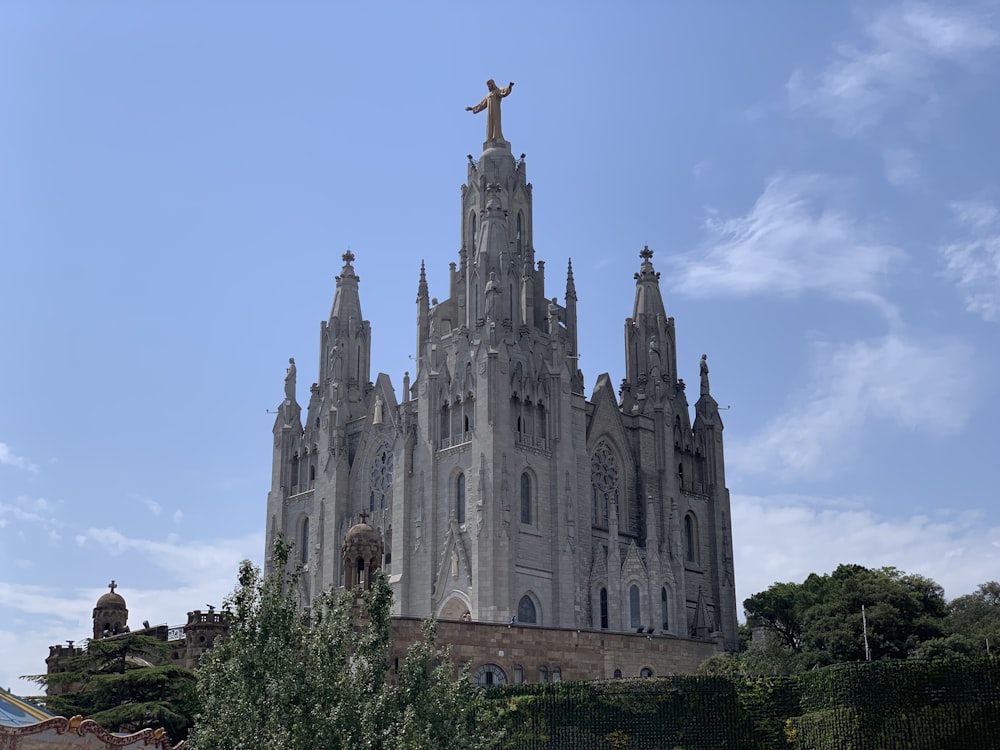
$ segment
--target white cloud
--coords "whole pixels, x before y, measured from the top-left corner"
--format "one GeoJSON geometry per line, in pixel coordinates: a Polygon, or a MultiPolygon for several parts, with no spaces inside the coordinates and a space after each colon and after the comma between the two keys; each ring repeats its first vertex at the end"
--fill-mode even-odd
{"type": "Polygon", "coordinates": [[[859,564],[869,567],[893,566],[901,570],[930,577],[943,586],[949,599],[971,592],[981,583],[995,578],[1000,561],[1000,528],[985,524],[980,514],[949,510],[900,518],[886,518],[867,508],[844,508],[841,503],[812,498],[788,497],[759,497],[734,495],[732,502],[734,551],[739,607],[744,599],[778,581],[802,582],[809,573],[829,573],[839,564],[859,564]]]}
{"type": "Polygon", "coordinates": [[[917,189],[923,187],[924,181],[920,166],[914,154],[910,149],[901,147],[887,148],[883,151],[883,156],[885,179],[892,185],[899,188],[917,189]]]}
{"type": "Polygon", "coordinates": [[[25,470],[35,474],[39,471],[38,466],[27,459],[23,457],[16,455],[6,443],[0,442],[0,465],[6,465],[25,470]]]}
{"type": "Polygon", "coordinates": [[[954,434],[964,426],[971,405],[972,353],[963,345],[950,339],[912,341],[894,334],[882,338],[841,345],[817,344],[814,353],[811,385],[792,397],[782,413],[765,425],[760,433],[742,441],[734,441],[727,452],[733,468],[749,472],[765,472],[788,478],[834,472],[849,456],[848,452],[857,448],[857,440],[846,439],[868,420],[884,419],[911,430],[924,430],[937,434],[954,434]]]}
{"type": "Polygon", "coordinates": [[[939,64],[974,66],[984,52],[998,45],[998,35],[992,27],[993,20],[986,8],[958,8],[953,5],[903,2],[886,8],[870,19],[864,29],[864,40],[859,44],[841,44],[825,70],[813,77],[797,70],[791,77],[787,85],[791,106],[807,108],[832,121],[835,129],[840,135],[851,136],[879,123],[887,112],[909,101],[924,101],[935,96],[934,74],[939,64]]]}
{"type": "Polygon", "coordinates": [[[183,543],[174,535],[162,541],[130,537],[113,528],[88,528],[76,537],[77,546],[88,548],[92,547],[112,556],[137,555],[163,570],[172,574],[182,583],[194,585],[204,576],[214,576],[222,569],[233,581],[240,562],[244,559],[259,559],[264,547],[263,533],[254,533],[242,538],[217,540],[209,542],[197,541],[183,543]]]}
{"type": "Polygon", "coordinates": [[[51,530],[61,525],[58,519],[58,512],[61,502],[53,503],[43,498],[36,498],[32,499],[24,496],[18,496],[12,504],[0,503],[0,527],[7,526],[10,519],[27,523],[38,524],[47,529],[51,530]]]}
{"type": "Polygon", "coordinates": [[[157,517],[161,515],[163,508],[159,503],[149,497],[138,495],[132,495],[133,499],[134,499],[146,507],[153,515],[157,517]]]}
{"type": "Polygon", "coordinates": [[[964,296],[965,309],[989,321],[1000,322],[1000,210],[994,205],[985,201],[952,202],[951,209],[954,217],[965,236],[938,248],[945,263],[945,276],[955,283],[964,296]]]}
{"type": "Polygon", "coordinates": [[[903,255],[902,251],[878,239],[870,229],[840,206],[842,190],[836,182],[823,175],[778,175],[769,181],[748,214],[732,218],[708,217],[706,228],[710,236],[708,247],[687,258],[677,278],[676,289],[693,297],[729,294],[744,295],[775,293],[790,296],[816,291],[840,298],[866,301],[875,304],[891,318],[896,314],[877,292],[890,269],[903,255]]]}
{"type": "Polygon", "coordinates": [[[184,515],[183,510],[177,509],[173,515],[173,520],[174,524],[180,524],[183,519],[184,515]]]}

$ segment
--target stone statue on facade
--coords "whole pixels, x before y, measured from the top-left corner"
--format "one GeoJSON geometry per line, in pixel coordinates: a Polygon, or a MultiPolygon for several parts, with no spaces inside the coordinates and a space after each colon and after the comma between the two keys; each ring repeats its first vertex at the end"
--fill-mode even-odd
{"type": "Polygon", "coordinates": [[[703,353],[700,363],[700,393],[707,396],[710,392],[709,383],[709,369],[707,363],[707,355],[703,353]]]}
{"type": "Polygon", "coordinates": [[[488,320],[497,320],[497,299],[500,293],[499,286],[499,281],[495,272],[491,271],[485,290],[486,301],[485,310],[485,315],[488,320]]]}
{"type": "Polygon", "coordinates": [[[285,396],[287,400],[293,402],[295,401],[296,381],[296,367],[294,358],[289,358],[289,365],[286,371],[284,386],[285,396]]]}
{"type": "Polygon", "coordinates": [[[515,83],[510,82],[508,86],[503,88],[497,87],[493,79],[489,79],[487,83],[488,93],[480,103],[474,106],[466,107],[466,111],[478,113],[485,109],[487,110],[487,129],[486,140],[504,140],[501,128],[501,99],[509,95],[515,83]]]}

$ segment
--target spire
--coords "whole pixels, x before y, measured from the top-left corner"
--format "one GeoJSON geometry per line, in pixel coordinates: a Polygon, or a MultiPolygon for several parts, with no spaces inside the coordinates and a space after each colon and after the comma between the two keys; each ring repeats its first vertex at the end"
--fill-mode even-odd
{"type": "Polygon", "coordinates": [[[426,276],[424,260],[422,258],[421,262],[418,289],[417,301],[428,299],[429,294],[426,276]]]}
{"type": "Polygon", "coordinates": [[[430,317],[429,294],[424,261],[421,260],[417,297],[417,327],[416,356],[419,363],[423,353],[423,346],[430,333],[430,317]]]}
{"type": "Polygon", "coordinates": [[[331,315],[331,319],[339,318],[343,323],[347,323],[352,315],[358,324],[361,320],[360,302],[358,292],[360,277],[356,274],[352,265],[355,255],[349,249],[341,255],[344,265],[340,274],[335,277],[336,289],[331,315]]]}
{"type": "Polygon", "coordinates": [[[651,408],[662,405],[679,384],[676,379],[676,352],[673,319],[666,317],[659,287],[660,272],[655,271],[652,263],[653,251],[646,245],[639,254],[642,261],[639,272],[635,273],[636,287],[633,315],[626,322],[626,376],[622,390],[622,407],[626,413],[650,413],[651,408]]]}
{"type": "Polygon", "coordinates": [[[634,275],[636,282],[636,291],[633,318],[637,320],[642,313],[664,316],[664,308],[659,286],[660,273],[655,271],[652,263],[653,251],[646,245],[639,254],[642,262],[639,272],[634,275]]]}
{"type": "MultiPolygon", "coordinates": [[[[354,403],[359,402],[361,391],[369,382],[371,337],[369,322],[363,319],[360,302],[359,289],[360,278],[356,273],[352,264],[356,256],[349,249],[341,255],[344,265],[340,274],[335,277],[336,289],[329,322],[325,333],[324,360],[321,366],[321,376],[335,388],[336,394],[335,401],[340,402],[346,397],[354,403]]],[[[359,415],[351,414],[351,418],[359,415]]]]}
{"type": "Polygon", "coordinates": [[[575,357],[578,353],[577,320],[577,299],[571,259],[568,260],[565,297],[566,307],[566,325],[570,347],[569,355],[574,358],[570,370],[572,374],[575,388],[582,390],[582,374],[578,369],[578,361],[575,357]]]}

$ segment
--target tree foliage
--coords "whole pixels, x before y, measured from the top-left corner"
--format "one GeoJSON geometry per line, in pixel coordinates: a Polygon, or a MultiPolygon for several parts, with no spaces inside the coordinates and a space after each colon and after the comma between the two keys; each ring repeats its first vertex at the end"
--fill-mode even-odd
{"type": "Polygon", "coordinates": [[[872,660],[914,657],[922,644],[948,635],[948,607],[941,587],[929,578],[903,572],[891,567],[870,569],[857,565],[840,565],[832,573],[825,575],[812,574],[802,583],[777,583],[745,600],[744,605],[749,624],[763,629],[765,642],[776,642],[795,657],[799,669],[842,662],[865,660],[865,620],[867,624],[867,638],[872,660]]]}
{"type": "Polygon", "coordinates": [[[68,717],[80,715],[95,721],[111,731],[129,733],[145,728],[163,728],[174,741],[186,738],[199,708],[194,671],[174,665],[154,666],[166,658],[168,646],[157,639],[139,634],[126,634],[112,638],[88,640],[82,653],[63,661],[66,671],[29,677],[47,689],[49,695],[40,700],[48,711],[68,717]]]}
{"type": "Polygon", "coordinates": [[[455,748],[486,748],[487,718],[481,691],[474,687],[463,670],[457,677],[448,653],[435,645],[433,623],[425,624],[425,639],[411,647],[394,686],[387,678],[392,590],[380,572],[358,606],[352,592],[330,591],[320,596],[306,614],[297,608],[297,573],[286,573],[289,546],[280,540],[275,547],[275,575],[264,576],[249,561],[242,564],[237,588],[228,599],[230,638],[207,654],[197,675],[203,709],[189,743],[197,750],[237,750],[266,747],[300,750],[455,748]]]}
{"type": "Polygon", "coordinates": [[[922,658],[978,657],[999,653],[1000,643],[1000,582],[990,581],[979,586],[975,592],[958,597],[948,604],[947,624],[950,633],[947,637],[934,639],[921,644],[916,655],[922,658]]]}

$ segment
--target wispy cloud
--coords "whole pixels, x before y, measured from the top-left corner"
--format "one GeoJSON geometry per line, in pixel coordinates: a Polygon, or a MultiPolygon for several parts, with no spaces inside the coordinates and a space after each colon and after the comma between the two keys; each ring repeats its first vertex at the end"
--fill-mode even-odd
{"type": "Polygon", "coordinates": [[[706,248],[686,259],[676,282],[676,290],[693,296],[779,294],[792,297],[808,292],[820,292],[834,297],[865,301],[876,305],[891,318],[896,314],[879,292],[890,268],[904,256],[903,252],[878,238],[875,232],[844,208],[844,185],[822,175],[799,174],[773,176],[747,215],[725,218],[712,213],[704,225],[710,237],[706,248]]]}
{"type": "Polygon", "coordinates": [[[992,203],[985,201],[952,202],[950,209],[964,236],[938,248],[945,263],[945,275],[954,282],[964,296],[966,310],[993,322],[1000,322],[1000,210],[992,203]]]}
{"type": "Polygon", "coordinates": [[[950,598],[972,592],[978,584],[995,577],[994,572],[1000,564],[1000,528],[986,524],[979,513],[948,510],[891,518],[871,510],[872,500],[863,503],[864,507],[844,507],[845,503],[817,498],[784,497],[733,496],[734,551],[739,601],[779,581],[801,582],[809,573],[829,573],[840,563],[854,563],[872,567],[893,566],[905,571],[925,575],[941,584],[950,598]]]}
{"type": "Polygon", "coordinates": [[[0,465],[5,465],[28,471],[32,473],[37,474],[39,470],[38,466],[34,463],[25,458],[14,453],[8,444],[0,441],[0,465]]]}
{"type": "Polygon", "coordinates": [[[11,520],[40,525],[47,529],[52,530],[60,525],[57,513],[61,503],[54,503],[43,498],[30,498],[23,496],[19,496],[11,503],[0,503],[0,528],[7,526],[11,520]]]}
{"type": "Polygon", "coordinates": [[[132,498],[144,506],[156,517],[160,516],[163,510],[161,504],[146,496],[134,494],[133,493],[132,498]]]}
{"type": "Polygon", "coordinates": [[[919,162],[911,149],[900,147],[886,148],[883,152],[884,172],[886,181],[895,187],[909,189],[917,189],[923,187],[925,183],[919,162]]]}
{"type": "Polygon", "coordinates": [[[96,549],[113,556],[135,555],[174,575],[178,581],[196,583],[200,575],[217,575],[217,571],[225,570],[227,576],[234,576],[240,561],[247,558],[258,558],[264,549],[263,533],[255,533],[243,538],[217,540],[210,542],[181,542],[176,535],[171,535],[163,541],[129,536],[116,529],[107,528],[89,528],[77,534],[75,540],[79,547],[96,549]]]}
{"type": "Polygon", "coordinates": [[[829,65],[816,76],[796,70],[787,85],[791,106],[809,109],[830,120],[839,135],[851,136],[879,123],[889,111],[912,101],[924,102],[935,95],[934,73],[940,64],[974,66],[984,52],[998,46],[998,35],[988,8],[971,4],[965,5],[904,2],[885,8],[867,20],[861,41],[839,45],[829,65]]]}
{"type": "Polygon", "coordinates": [[[884,419],[910,430],[925,430],[939,434],[954,434],[964,426],[971,406],[972,352],[961,343],[948,339],[915,341],[893,334],[879,339],[842,344],[817,344],[813,353],[811,385],[791,398],[784,411],[748,440],[733,442],[727,453],[734,468],[748,472],[764,472],[788,478],[834,472],[849,456],[847,452],[856,449],[857,441],[846,439],[868,420],[884,419]]]}

